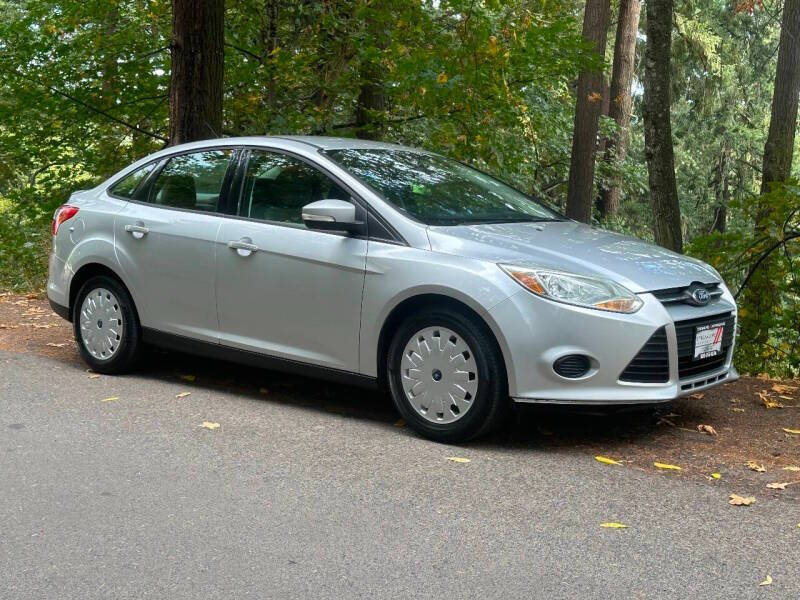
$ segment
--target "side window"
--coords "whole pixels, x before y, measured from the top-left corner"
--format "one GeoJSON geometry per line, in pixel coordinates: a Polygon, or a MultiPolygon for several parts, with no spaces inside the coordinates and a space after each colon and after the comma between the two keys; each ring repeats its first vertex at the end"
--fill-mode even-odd
{"type": "Polygon", "coordinates": [[[150,192],[150,202],[156,205],[204,211],[216,211],[225,176],[233,153],[229,148],[221,150],[212,150],[181,155],[171,158],[155,179],[150,192]]]}
{"type": "Polygon", "coordinates": [[[142,185],[158,163],[158,161],[149,164],[133,172],[115,184],[109,191],[110,194],[115,196],[132,199],[140,199],[142,185]]]}
{"type": "Polygon", "coordinates": [[[240,216],[270,221],[299,224],[303,223],[301,215],[302,207],[314,201],[325,199],[335,199],[350,200],[350,195],[322,172],[302,161],[293,157],[269,151],[253,151],[248,162],[239,211],[240,216]]]}

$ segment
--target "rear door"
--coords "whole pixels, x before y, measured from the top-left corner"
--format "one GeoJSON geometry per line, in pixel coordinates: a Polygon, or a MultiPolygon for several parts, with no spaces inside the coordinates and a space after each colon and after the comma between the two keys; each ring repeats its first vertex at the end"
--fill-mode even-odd
{"type": "Polygon", "coordinates": [[[275,151],[251,150],[238,203],[238,215],[225,220],[220,230],[217,251],[217,298],[221,344],[332,368],[357,372],[360,318],[367,246],[366,239],[342,234],[308,230],[301,219],[302,206],[317,200],[336,199],[352,200],[349,192],[315,166],[293,156],[275,151]]]}
{"type": "Polygon", "coordinates": [[[218,341],[215,289],[215,242],[222,220],[218,212],[223,207],[232,175],[235,150],[228,148],[213,148],[175,155],[160,165],[160,170],[151,178],[141,200],[131,200],[117,216],[115,223],[115,244],[118,260],[130,285],[136,290],[137,306],[142,326],[160,331],[206,341],[218,341]]]}

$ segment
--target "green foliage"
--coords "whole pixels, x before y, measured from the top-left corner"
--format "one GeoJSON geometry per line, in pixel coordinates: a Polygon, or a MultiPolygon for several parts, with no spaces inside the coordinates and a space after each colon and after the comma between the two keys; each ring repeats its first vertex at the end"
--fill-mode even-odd
{"type": "Polygon", "coordinates": [[[751,225],[732,229],[723,234],[715,233],[695,238],[689,252],[707,261],[718,269],[737,298],[742,300],[763,277],[774,283],[780,293],[763,304],[755,303],[759,310],[751,311],[748,307],[751,303],[739,306],[740,333],[736,356],[737,366],[745,372],[755,373],[768,372],[775,375],[793,377],[800,375],[800,239],[800,186],[794,181],[775,186],[770,192],[756,199],[735,203],[733,208],[749,215],[749,223],[754,222],[757,213],[767,213],[761,217],[763,232],[755,236],[751,225]],[[762,335],[766,333],[767,343],[751,343],[762,335]]]}

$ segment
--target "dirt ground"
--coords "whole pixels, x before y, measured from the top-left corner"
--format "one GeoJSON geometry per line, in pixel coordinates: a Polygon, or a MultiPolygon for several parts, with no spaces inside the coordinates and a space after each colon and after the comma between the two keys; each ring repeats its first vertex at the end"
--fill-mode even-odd
{"type": "MultiPolygon", "coordinates": [[[[526,406],[517,411],[513,423],[492,438],[475,442],[477,446],[491,445],[511,451],[527,448],[560,452],[578,452],[610,458],[623,464],[603,468],[634,468],[671,477],[686,477],[713,485],[722,480],[752,495],[800,500],[800,380],[782,381],[742,376],[742,380],[653,409],[646,406],[619,410],[606,410],[559,407],[526,406]],[[788,483],[784,490],[766,488],[769,483],[788,483]],[[655,462],[678,466],[681,470],[656,468],[655,462]],[[697,429],[708,425],[716,435],[697,429]]],[[[144,373],[163,378],[191,376],[194,385],[263,393],[278,401],[293,404],[320,403],[326,409],[359,418],[394,421],[398,418],[389,400],[377,393],[174,354],[157,352],[155,360],[145,360],[144,373]]],[[[0,350],[40,355],[85,369],[74,342],[71,325],[51,312],[46,300],[37,295],[23,296],[6,293],[0,294],[0,350]]]]}

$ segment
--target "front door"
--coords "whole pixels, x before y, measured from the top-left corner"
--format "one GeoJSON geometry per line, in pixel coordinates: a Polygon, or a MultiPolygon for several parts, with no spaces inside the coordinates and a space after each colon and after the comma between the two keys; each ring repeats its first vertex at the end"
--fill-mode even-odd
{"type": "Polygon", "coordinates": [[[215,292],[215,243],[223,218],[216,213],[224,190],[233,150],[227,149],[213,149],[178,155],[170,158],[149,186],[142,201],[130,201],[117,216],[115,222],[115,243],[118,259],[127,280],[135,292],[140,321],[146,327],[199,340],[216,342],[218,329],[215,292]]]}
{"type": "Polygon", "coordinates": [[[308,230],[303,223],[300,211],[305,204],[322,199],[350,199],[349,195],[330,178],[304,161],[278,152],[252,150],[248,161],[238,206],[238,217],[225,219],[218,236],[217,253],[217,302],[221,344],[331,368],[357,372],[361,302],[364,282],[367,242],[347,235],[308,230]]]}

